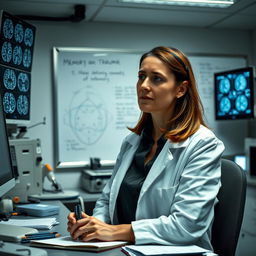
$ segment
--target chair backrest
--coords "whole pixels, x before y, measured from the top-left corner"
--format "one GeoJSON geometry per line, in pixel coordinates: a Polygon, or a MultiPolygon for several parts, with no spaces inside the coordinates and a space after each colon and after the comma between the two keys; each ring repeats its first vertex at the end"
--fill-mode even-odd
{"type": "Polygon", "coordinates": [[[219,201],[215,208],[215,215],[212,230],[212,243],[214,250],[214,252],[221,256],[234,256],[235,254],[237,244],[243,218],[245,202],[246,192],[246,176],[244,172],[237,164],[230,160],[222,159],[221,162],[221,179],[222,185],[218,194],[217,197],[219,201]]]}

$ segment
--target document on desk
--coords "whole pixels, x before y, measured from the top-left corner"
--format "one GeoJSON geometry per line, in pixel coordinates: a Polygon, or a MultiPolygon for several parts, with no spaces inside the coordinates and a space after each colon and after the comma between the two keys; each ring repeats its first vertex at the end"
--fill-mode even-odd
{"type": "Polygon", "coordinates": [[[200,247],[194,245],[180,246],[176,246],[156,245],[132,245],[128,246],[122,247],[122,249],[127,255],[134,256],[152,256],[175,255],[207,255],[204,253],[210,252],[210,251],[200,247]]]}
{"type": "Polygon", "coordinates": [[[34,218],[18,219],[14,219],[12,218],[7,221],[1,223],[6,223],[6,224],[19,226],[28,227],[39,229],[46,229],[50,230],[53,226],[59,224],[54,216],[50,218],[34,218]]]}
{"type": "Polygon", "coordinates": [[[53,248],[64,249],[68,250],[68,249],[72,250],[93,251],[101,251],[114,248],[123,246],[124,245],[128,243],[124,241],[103,242],[83,242],[74,240],[69,236],[63,236],[65,237],[51,238],[53,239],[35,240],[31,241],[30,245],[32,246],[48,248],[53,248]]]}

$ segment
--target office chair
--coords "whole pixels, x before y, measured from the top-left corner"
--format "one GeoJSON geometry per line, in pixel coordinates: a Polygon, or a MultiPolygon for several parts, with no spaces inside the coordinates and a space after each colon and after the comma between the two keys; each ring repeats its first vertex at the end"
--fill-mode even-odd
{"type": "Polygon", "coordinates": [[[245,202],[246,192],[246,176],[243,170],[237,164],[230,160],[222,159],[221,162],[221,179],[222,185],[218,194],[217,197],[219,201],[215,208],[215,215],[213,224],[212,229],[212,237],[211,241],[213,246],[214,252],[221,256],[234,256],[236,249],[240,231],[243,218],[245,202]]]}

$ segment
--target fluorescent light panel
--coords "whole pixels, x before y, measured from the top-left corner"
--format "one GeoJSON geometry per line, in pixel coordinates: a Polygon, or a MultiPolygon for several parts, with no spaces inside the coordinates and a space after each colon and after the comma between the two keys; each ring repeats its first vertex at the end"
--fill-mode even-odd
{"type": "Polygon", "coordinates": [[[120,2],[127,3],[149,4],[169,5],[189,6],[208,7],[221,7],[223,8],[231,6],[233,3],[234,5],[234,0],[119,0],[120,2]]]}

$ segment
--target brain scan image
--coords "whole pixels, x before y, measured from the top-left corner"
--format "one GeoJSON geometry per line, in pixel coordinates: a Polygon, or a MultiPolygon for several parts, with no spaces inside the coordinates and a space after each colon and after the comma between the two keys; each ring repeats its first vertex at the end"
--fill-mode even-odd
{"type": "Polygon", "coordinates": [[[3,100],[3,105],[5,113],[13,113],[15,111],[16,105],[16,101],[14,95],[11,93],[6,92],[4,95],[3,100]]]}
{"type": "Polygon", "coordinates": [[[6,89],[10,90],[14,90],[16,86],[16,75],[14,71],[15,70],[10,69],[6,69],[4,72],[3,81],[3,83],[6,89]]]}
{"type": "Polygon", "coordinates": [[[19,24],[16,24],[14,32],[14,37],[16,41],[16,42],[21,43],[23,41],[24,35],[24,30],[23,25],[18,23],[19,24]]]}
{"type": "Polygon", "coordinates": [[[29,108],[29,104],[28,99],[26,95],[21,95],[18,97],[17,104],[17,109],[19,114],[22,115],[27,115],[28,113],[29,108]]]}
{"type": "Polygon", "coordinates": [[[22,61],[22,49],[21,47],[17,45],[17,47],[16,45],[13,51],[13,63],[16,65],[20,65],[22,61]]]}
{"type": "Polygon", "coordinates": [[[214,75],[215,83],[215,114],[216,120],[222,120],[233,119],[231,120],[240,119],[245,119],[254,118],[254,97],[253,93],[254,89],[254,67],[246,67],[244,68],[236,69],[228,71],[221,72],[214,75]]]}
{"type": "Polygon", "coordinates": [[[229,79],[225,78],[223,78],[222,80],[221,78],[219,85],[219,89],[221,93],[225,93],[224,94],[229,92],[231,86],[230,83],[229,79]]]}
{"type": "Polygon", "coordinates": [[[243,112],[247,109],[248,105],[248,101],[246,97],[247,96],[241,95],[239,95],[236,100],[235,102],[236,108],[239,112],[243,112]]]}
{"type": "Polygon", "coordinates": [[[26,28],[25,33],[24,39],[25,45],[31,47],[33,43],[34,38],[32,29],[28,28],[26,28]]]}
{"type": "Polygon", "coordinates": [[[31,53],[30,49],[25,49],[23,56],[23,66],[27,68],[30,67],[32,59],[31,54],[31,53]]]}
{"type": "Polygon", "coordinates": [[[243,91],[247,86],[247,81],[243,74],[241,74],[237,76],[235,80],[235,89],[238,91],[243,91]]]}
{"type": "Polygon", "coordinates": [[[18,76],[18,87],[21,92],[27,92],[29,89],[29,78],[27,74],[25,73],[20,73],[18,76]]]}
{"type": "Polygon", "coordinates": [[[227,98],[229,97],[223,97],[220,102],[220,110],[225,113],[228,113],[230,111],[231,107],[231,103],[229,99],[227,98]]]}
{"type": "Polygon", "coordinates": [[[2,46],[1,52],[2,58],[5,62],[10,62],[12,58],[12,47],[11,43],[7,42],[4,42],[2,46]]]}
{"type": "Polygon", "coordinates": [[[3,28],[3,34],[6,39],[12,39],[14,32],[14,28],[13,23],[11,19],[7,19],[4,21],[3,28]]]}

